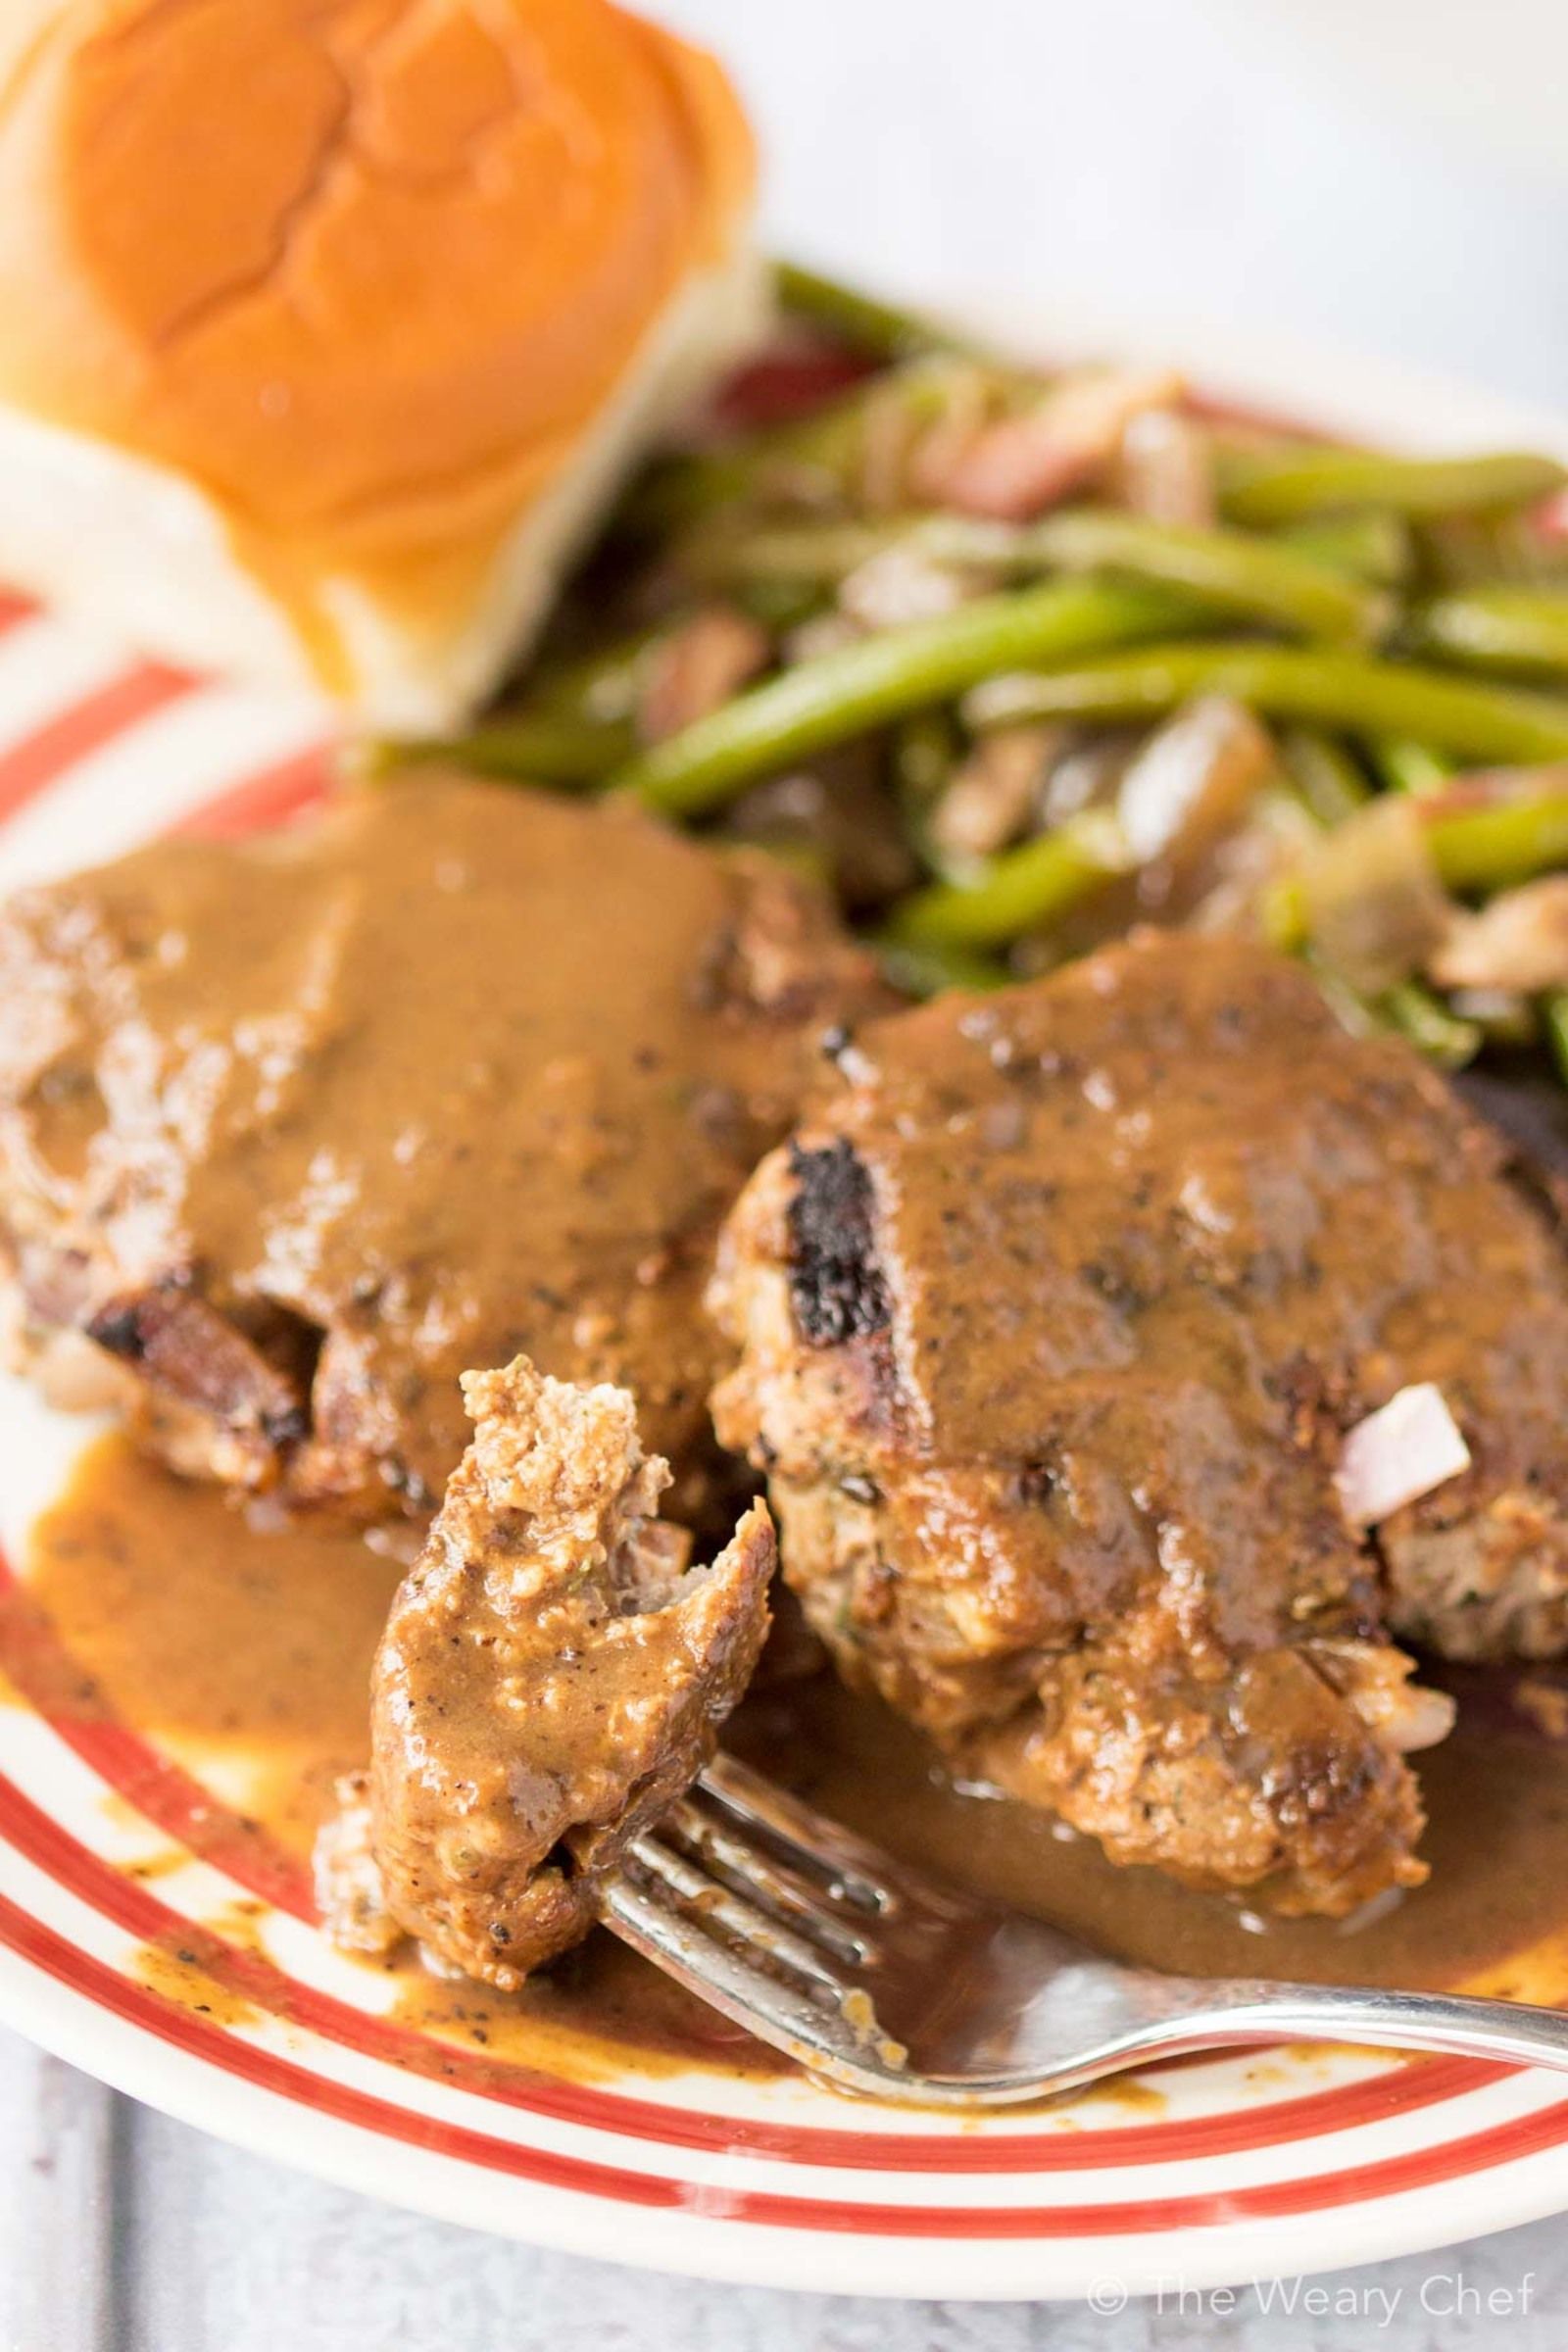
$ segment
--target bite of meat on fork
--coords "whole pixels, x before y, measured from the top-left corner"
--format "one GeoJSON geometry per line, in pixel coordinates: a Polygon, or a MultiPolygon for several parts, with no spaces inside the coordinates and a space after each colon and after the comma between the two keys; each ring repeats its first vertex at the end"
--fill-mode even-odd
{"type": "Polygon", "coordinates": [[[466,1375],[462,1388],[475,1431],[417,1561],[396,1595],[372,1674],[371,1767],[349,1782],[318,1846],[318,1896],[331,1933],[348,1948],[383,1949],[410,1935],[432,1965],[508,1988],[584,1936],[594,1919],[594,1887],[634,1835],[657,1819],[696,1777],[754,1670],[768,1625],[767,1588],[777,1555],[766,1506],[755,1504],[710,1567],[691,1569],[686,1532],[656,1516],[669,1469],[640,1446],[634,1400],[623,1390],[558,1383],[520,1357],[503,1370],[466,1375]]]}

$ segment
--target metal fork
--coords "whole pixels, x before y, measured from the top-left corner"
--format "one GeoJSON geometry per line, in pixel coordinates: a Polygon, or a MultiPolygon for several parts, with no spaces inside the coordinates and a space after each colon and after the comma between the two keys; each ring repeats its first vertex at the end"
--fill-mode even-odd
{"type": "Polygon", "coordinates": [[[1065,2090],[1154,2057],[1274,2040],[1328,2040],[1446,2051],[1568,2071],[1568,2015],[1499,2000],[1251,1980],[1197,1980],[1118,1963],[1041,1922],[979,1901],[893,1859],[734,1760],[720,1756],[655,1829],[637,1838],[599,1892],[603,1919],[623,1939],[736,2023],[845,2089],[926,2105],[1000,2105],[1065,2090]]]}

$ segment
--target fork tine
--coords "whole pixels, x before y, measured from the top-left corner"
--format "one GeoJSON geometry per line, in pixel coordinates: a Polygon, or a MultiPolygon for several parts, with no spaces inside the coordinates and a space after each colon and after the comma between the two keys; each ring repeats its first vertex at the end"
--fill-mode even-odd
{"type": "Polygon", "coordinates": [[[786,1927],[793,1924],[846,1966],[862,1968],[871,1960],[874,1951],[863,1930],[852,1930],[841,1911],[836,1916],[827,1889],[804,1878],[733,1828],[734,1818],[698,1786],[660,1819],[660,1833],[666,1838],[675,1836],[711,1874],[786,1927]]]}
{"type": "Polygon", "coordinates": [[[623,1940],[745,2029],[847,2088],[908,2098],[911,2090],[903,2079],[904,2051],[880,2033],[864,1999],[838,1987],[833,1996],[759,1964],[747,1951],[718,1939],[697,1915],[671,1907],[661,1878],[639,1885],[624,1867],[603,1880],[598,1892],[602,1918],[623,1940]]]}
{"type": "Polygon", "coordinates": [[[697,1785],[736,1820],[743,1831],[761,1834],[782,1850],[790,1865],[838,1902],[873,1917],[894,1909],[898,1897],[888,1856],[722,1751],[711,1759],[697,1785]]]}
{"type": "Polygon", "coordinates": [[[775,1967],[785,1967],[839,1999],[850,1990],[826,1955],[666,1844],[658,1835],[646,1833],[631,1842],[629,1852],[641,1869],[666,1886],[690,1911],[745,1942],[775,1967]]]}

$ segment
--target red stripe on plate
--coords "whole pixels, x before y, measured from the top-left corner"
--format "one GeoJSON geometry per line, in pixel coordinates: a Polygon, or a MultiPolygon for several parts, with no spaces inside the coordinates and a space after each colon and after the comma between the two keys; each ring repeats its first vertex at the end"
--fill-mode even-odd
{"type": "Polygon", "coordinates": [[[527,2112],[671,2146],[732,2150],[843,2169],[898,2171],[1036,2172],[1095,2170],[1244,2151],[1250,2152],[1433,2104],[1503,2077],[1509,2069],[1461,2060],[1435,2060],[1413,2065],[1415,2097],[1391,2096],[1389,2077],[1267,2109],[1111,2130],[1029,2134],[987,2143],[970,2134],[933,2133],[913,2142],[906,2135],[825,2130],[692,2115],[680,2109],[605,2094],[473,2052],[360,2010],[292,1978],[267,1958],[175,1912],[74,1838],[10,1782],[0,1775],[0,1834],[34,1865],[129,1934],[148,1943],[199,1945],[206,1970],[240,1995],[348,2050],[527,2112]],[[1315,2121],[1315,2110],[1335,2100],[1333,2127],[1315,2121]]]}
{"type": "Polygon", "coordinates": [[[0,752],[0,819],[9,818],[80,760],[169,704],[193,691],[195,680],[158,664],[142,664],[118,676],[0,752]]]}
{"type": "Polygon", "coordinates": [[[51,1621],[28,1597],[0,1553],[0,1666],[58,1738],[126,1801],[172,1839],[276,1908],[310,1924],[317,1918],[309,1873],[270,1838],[245,1822],[132,1731],[107,1714],[75,1711],[70,1694],[91,1686],[91,1678],[70,1655],[51,1621]]]}
{"type": "Polygon", "coordinates": [[[38,609],[31,599],[17,593],[0,590],[0,634],[36,615],[38,609]]]}
{"type": "Polygon", "coordinates": [[[197,808],[172,830],[177,833],[209,840],[230,839],[282,823],[322,802],[330,793],[334,781],[335,742],[323,741],[249,777],[197,808]]]}
{"type": "MultiPolygon", "coordinates": [[[[1408,2061],[1377,2078],[1276,2103],[1072,2134],[1070,2156],[1059,2133],[1021,2134],[991,2142],[944,2132],[924,2136],[764,2125],[689,2116],[678,2108],[578,2085],[471,2054],[405,2028],[397,2050],[363,2039],[370,2022],[356,2008],[318,2024],[331,2039],[420,2073],[459,2073],[476,2093],[585,2126],[700,2147],[745,2145],[787,2161],[887,2170],[1020,2171],[1111,2166],[1258,2149],[1342,2131],[1466,2095],[1508,2070],[1466,2059],[1408,2061]]],[[[59,1739],[149,1821],[250,1891],[308,1924],[316,1918],[309,1876],[297,1862],[131,1731],[110,1718],[71,1713],[57,1698],[87,1679],[0,1555],[0,1664],[59,1739]]],[[[32,1830],[25,1850],[53,1875],[114,1917],[123,1878],[61,1831],[51,1845],[32,1830]]],[[[151,1936],[182,1923],[165,1911],[130,1930],[151,1936]]]]}
{"type": "Polygon", "coordinates": [[[0,1941],[56,1981],[111,2012],[224,2072],[329,2118],[458,2162],[560,2189],[651,2207],[703,2212],[708,2218],[821,2232],[959,2240],[1032,2239],[1147,2234],[1330,2210],[1462,2178],[1560,2146],[1568,2137],[1568,2100],[1440,2146],[1313,2178],[1198,2195],[1051,2208],[887,2206],[662,2180],[596,2162],[516,2145],[440,2119],[411,2114],[362,2091],[318,2078],[146,1989],[65,1941],[0,1896],[0,1941]]]}

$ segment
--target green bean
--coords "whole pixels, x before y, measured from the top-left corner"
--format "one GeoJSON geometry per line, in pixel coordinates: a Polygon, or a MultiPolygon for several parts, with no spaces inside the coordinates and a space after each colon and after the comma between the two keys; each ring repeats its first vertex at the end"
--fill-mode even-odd
{"type": "Polygon", "coordinates": [[[1115,877],[1129,870],[1129,854],[1117,823],[1107,810],[1094,808],[995,858],[971,880],[936,883],[908,897],[896,908],[888,926],[889,937],[902,944],[948,949],[1001,947],[1027,931],[1057,921],[1115,877]]]}
{"type": "Polygon", "coordinates": [[[731,443],[660,460],[633,487],[614,514],[615,528],[653,539],[765,492],[779,482],[798,483],[803,475],[819,475],[830,483],[846,473],[859,443],[868,392],[858,387],[801,419],[759,429],[731,443]]]}
{"type": "Polygon", "coordinates": [[[633,486],[613,515],[612,529],[653,540],[760,494],[774,482],[818,472],[829,483],[847,471],[858,432],[864,394],[858,392],[848,404],[834,404],[806,421],[754,434],[734,444],[660,459],[633,486]]]}
{"type": "Polygon", "coordinates": [[[632,716],[649,651],[683,615],[657,628],[647,628],[582,655],[536,662],[520,681],[522,701],[514,715],[504,708],[492,716],[496,723],[509,724],[513,715],[521,718],[539,714],[590,724],[622,722],[632,716]]]}
{"type": "Polygon", "coordinates": [[[719,710],[628,761],[611,780],[666,814],[689,817],[721,805],[746,785],[812,755],[918,710],[938,706],[985,677],[1034,662],[1069,659],[1087,649],[1161,634],[1187,606],[1160,592],[1088,582],[1067,582],[978,600],[940,616],[887,631],[815,658],[745,693],[719,710]]]}
{"type": "MultiPolygon", "coordinates": [[[[1357,1031],[1380,1026],[1395,1029],[1439,1066],[1456,1070],[1472,1061],[1485,1040],[1479,1024],[1458,1017],[1443,1000],[1419,981],[1409,977],[1369,1001],[1358,996],[1340,975],[1313,954],[1304,931],[1304,902],[1296,876],[1276,885],[1272,905],[1290,908],[1289,936],[1281,938],[1264,903],[1264,931],[1285,948],[1302,950],[1320,985],[1347,1024],[1357,1031]]],[[[1298,785],[1298,806],[1305,807],[1325,832],[1366,804],[1367,788],[1351,762],[1346,775],[1334,772],[1343,756],[1336,745],[1297,732],[1282,745],[1287,772],[1298,785]],[[1300,786],[1299,777],[1317,761],[1327,762],[1321,772],[1334,777],[1334,790],[1319,814],[1319,798],[1300,786]]]]}
{"type": "Polygon", "coordinates": [[[831,896],[835,881],[833,861],[825,847],[808,839],[756,831],[736,830],[725,834],[725,844],[768,859],[818,891],[831,896]]]}
{"type": "MultiPolygon", "coordinates": [[[[929,544],[922,519],[900,516],[886,520],[835,519],[823,521],[725,523],[693,532],[676,551],[681,569],[708,586],[729,586],[766,581],[818,590],[834,588],[851,572],[893,546],[906,544],[940,562],[947,550],[929,544]]],[[[946,560],[962,562],[961,554],[952,554],[946,560]]],[[[979,525],[983,538],[993,526],[979,525]]]]}
{"type": "Polygon", "coordinates": [[[1410,635],[1417,649],[1479,669],[1568,679],[1568,595],[1505,584],[1482,585],[1434,599],[1411,614],[1410,635]]]}
{"type": "Polygon", "coordinates": [[[1306,728],[1288,728],[1282,735],[1280,745],[1284,767],[1298,799],[1318,824],[1328,830],[1355,812],[1369,798],[1368,782],[1347,750],[1334,738],[1306,728]]]}
{"type": "MultiPolygon", "coordinates": [[[[1461,780],[1446,796],[1429,796],[1418,805],[1437,877],[1447,890],[1484,896],[1568,865],[1568,769],[1530,795],[1482,798],[1461,780]]],[[[1307,933],[1305,905],[1298,876],[1284,876],[1265,895],[1261,907],[1264,930],[1273,943],[1287,953],[1298,947],[1307,933]]]]}
{"type": "Polygon", "coordinates": [[[1190,592],[1227,615],[1314,637],[1364,641],[1383,633],[1392,610],[1382,593],[1287,546],[1233,531],[1178,528],[1113,510],[1085,508],[1063,512],[1022,527],[941,514],[894,518],[882,523],[842,521],[725,530],[692,542],[686,558],[692,572],[711,583],[762,577],[834,585],[861,564],[895,546],[936,564],[985,569],[1013,580],[1055,570],[1106,571],[1190,592]]]}
{"type": "Polygon", "coordinates": [[[1527,798],[1500,799],[1468,807],[1461,805],[1462,785],[1455,790],[1448,805],[1428,803],[1428,839],[1441,881],[1451,890],[1487,894],[1530,880],[1537,875],[1568,865],[1568,772],[1566,768],[1550,788],[1527,798]]]}
{"type": "Polygon", "coordinates": [[[940,710],[925,710],[902,722],[894,742],[894,779],[899,803],[906,817],[923,816],[940,796],[950,780],[960,752],[957,731],[950,717],[940,710]]]}
{"type": "Polygon", "coordinates": [[[725,508],[748,501],[799,497],[804,484],[820,489],[842,490],[864,445],[867,422],[874,409],[894,402],[906,407],[913,422],[934,421],[942,413],[961,364],[952,355],[932,354],[861,382],[801,418],[760,428],[717,448],[664,460],[635,485],[614,518],[621,529],[654,536],[704,520],[725,508]]]}
{"type": "Polygon", "coordinates": [[[1356,653],[1266,646],[1245,642],[1178,643],[1087,663],[1078,669],[1000,681],[970,697],[965,715],[977,726],[1052,717],[1134,720],[1156,717],[1199,692],[1224,692],[1274,718],[1299,720],[1355,733],[1407,735],[1464,760],[1491,763],[1535,762],[1568,758],[1568,700],[1450,677],[1428,668],[1378,661],[1356,653]]]}
{"type": "Polygon", "coordinates": [[[905,994],[924,999],[954,988],[986,994],[1007,984],[1009,975],[1004,965],[995,958],[956,947],[906,941],[883,934],[871,940],[886,978],[905,994]]]}
{"type": "Polygon", "coordinates": [[[1305,943],[1290,942],[1287,947],[1298,949],[1341,1023],[1356,1037],[1394,1031],[1442,1068],[1458,1069],[1468,1065],[1485,1041],[1480,1025],[1457,1017],[1434,993],[1415,980],[1401,982],[1379,997],[1367,998],[1352,989],[1333,967],[1324,963],[1305,943]]]}
{"type": "Polygon", "coordinates": [[[1568,992],[1557,990],[1549,993],[1542,1002],[1543,1022],[1557,1071],[1564,1083],[1568,1085],[1568,992]]]}
{"type": "Polygon", "coordinates": [[[1420,796],[1440,790],[1453,777],[1454,763],[1425,744],[1405,737],[1385,736],[1374,739],[1368,748],[1375,769],[1389,790],[1420,796]]]}
{"type": "Polygon", "coordinates": [[[1382,634],[1391,615],[1383,595],[1290,548],[1229,530],[1179,528],[1115,511],[1083,509],[1055,514],[1020,534],[1020,552],[1032,561],[1070,569],[1103,569],[1190,591],[1226,613],[1311,637],[1367,642],[1382,634]]]}
{"type": "Polygon", "coordinates": [[[736,584],[734,602],[772,635],[781,635],[805,624],[827,608],[831,600],[821,591],[803,581],[760,578],[736,584]]]}
{"type": "Polygon", "coordinates": [[[1021,526],[943,512],[915,512],[876,518],[727,523],[693,532],[678,551],[682,568],[708,586],[766,579],[834,590],[860,565],[896,549],[934,565],[989,571],[1006,579],[1025,580],[1056,567],[1056,558],[1036,540],[1037,526],[1021,526]]]}
{"type": "Polygon", "coordinates": [[[1277,534],[1279,543],[1315,562],[1375,586],[1398,587],[1406,581],[1412,568],[1413,551],[1409,531],[1400,515],[1369,509],[1288,526],[1277,534]]]}
{"type": "Polygon", "coordinates": [[[961,749],[958,730],[949,711],[939,709],[919,712],[898,723],[891,746],[891,778],[905,832],[922,867],[931,874],[946,875],[951,861],[945,858],[932,834],[932,814],[958,763],[961,749]]]}
{"type": "Polygon", "coordinates": [[[1405,980],[1374,1000],[1373,1009],[1430,1060],[1446,1069],[1460,1069],[1473,1060],[1484,1040],[1479,1024],[1455,1015],[1440,997],[1416,980],[1405,980]]]}
{"type": "Polygon", "coordinates": [[[782,259],[773,265],[775,288],[781,308],[868,358],[889,363],[939,351],[966,348],[957,334],[919,315],[868,295],[802,265],[782,259]]]}
{"type": "Polygon", "coordinates": [[[1561,589],[1566,575],[1563,541],[1543,531],[1533,511],[1519,510],[1484,514],[1457,514],[1431,518],[1415,527],[1419,574],[1435,592],[1508,585],[1561,589]]]}
{"type": "Polygon", "coordinates": [[[1285,454],[1231,457],[1225,466],[1220,502],[1228,518],[1252,527],[1285,524],[1348,509],[1375,507],[1415,518],[1521,507],[1541,502],[1568,483],[1568,472],[1555,459],[1513,453],[1468,459],[1401,459],[1325,445],[1285,454]]]}
{"type": "Polygon", "coordinates": [[[355,747],[350,760],[352,771],[368,781],[393,776],[404,769],[439,763],[481,775],[557,787],[596,785],[626,759],[635,741],[630,727],[606,725],[547,712],[501,720],[452,738],[380,739],[355,747]]]}

